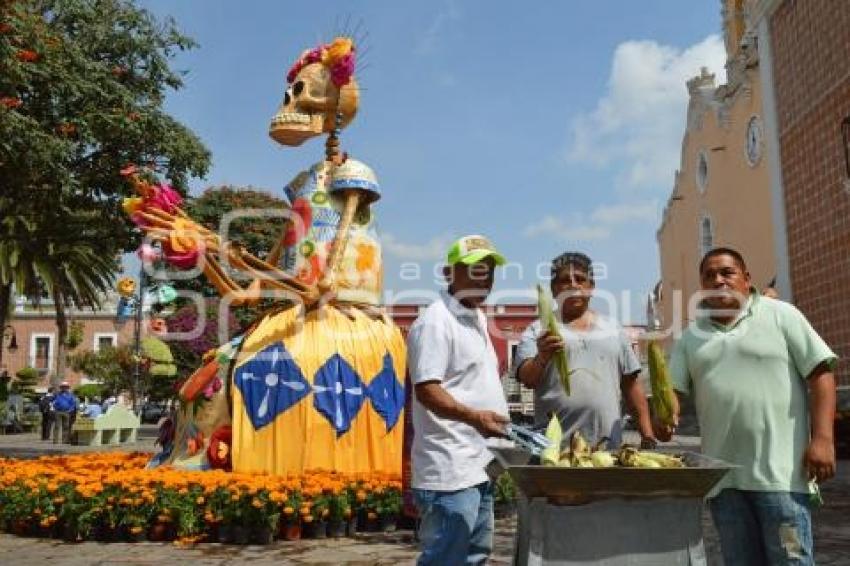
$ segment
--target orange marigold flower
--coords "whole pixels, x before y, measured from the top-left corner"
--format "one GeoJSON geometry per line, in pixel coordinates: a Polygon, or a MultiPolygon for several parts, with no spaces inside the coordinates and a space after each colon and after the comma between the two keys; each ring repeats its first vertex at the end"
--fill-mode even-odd
{"type": "Polygon", "coordinates": [[[36,62],[39,58],[39,54],[33,50],[27,49],[22,49],[17,52],[16,56],[19,61],[26,62],[36,62]]]}

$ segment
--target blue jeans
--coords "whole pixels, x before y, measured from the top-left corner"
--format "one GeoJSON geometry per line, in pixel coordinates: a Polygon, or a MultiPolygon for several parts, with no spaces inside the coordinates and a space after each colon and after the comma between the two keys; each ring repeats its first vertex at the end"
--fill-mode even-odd
{"type": "Polygon", "coordinates": [[[709,503],[714,522],[719,534],[725,566],[794,565],[814,565],[809,495],[800,493],[751,491],[725,489],[709,503]]]}
{"type": "Polygon", "coordinates": [[[462,490],[452,491],[413,490],[414,500],[420,515],[419,536],[421,551],[417,564],[421,566],[430,565],[448,566],[470,564],[484,564],[492,550],[494,525],[492,484],[488,481],[462,490]]]}

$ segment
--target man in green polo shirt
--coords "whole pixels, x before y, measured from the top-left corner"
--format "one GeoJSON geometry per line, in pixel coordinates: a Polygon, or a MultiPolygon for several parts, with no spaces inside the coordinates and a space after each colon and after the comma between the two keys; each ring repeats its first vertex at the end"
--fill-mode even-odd
{"type": "Polygon", "coordinates": [[[707,253],[699,265],[702,294],[700,314],[676,343],[669,366],[675,389],[693,397],[701,429],[703,453],[737,465],[709,495],[712,516],[720,536],[725,565],[814,564],[809,503],[809,479],[824,481],[834,475],[835,461],[833,426],[835,403],[834,354],[794,305],[759,295],[752,286],[743,257],[731,248],[717,248],[707,253]]]}

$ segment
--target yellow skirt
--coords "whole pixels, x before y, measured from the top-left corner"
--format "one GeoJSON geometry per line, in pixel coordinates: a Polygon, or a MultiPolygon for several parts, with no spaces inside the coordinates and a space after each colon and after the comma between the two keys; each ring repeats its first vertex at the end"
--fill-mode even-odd
{"type": "Polygon", "coordinates": [[[331,306],[325,306],[305,314],[301,308],[293,308],[267,317],[246,337],[233,367],[230,386],[232,394],[233,466],[234,471],[260,471],[272,474],[298,473],[317,468],[347,472],[383,471],[398,474],[401,470],[404,392],[403,387],[406,368],[406,349],[400,331],[391,322],[373,319],[358,311],[350,318],[331,306]]]}

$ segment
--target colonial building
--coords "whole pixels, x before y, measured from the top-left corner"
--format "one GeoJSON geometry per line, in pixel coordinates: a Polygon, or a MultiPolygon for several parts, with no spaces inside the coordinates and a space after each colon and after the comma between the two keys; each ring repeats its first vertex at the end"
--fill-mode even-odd
{"type": "MultiPolygon", "coordinates": [[[[23,297],[17,297],[12,315],[0,344],[2,348],[2,367],[12,375],[24,367],[36,368],[41,377],[35,391],[44,391],[48,385],[50,376],[55,374],[57,367],[57,330],[53,305],[50,299],[44,299],[39,307],[34,307],[23,297]],[[13,336],[15,348],[11,348],[13,336]]],[[[115,306],[117,299],[111,296],[106,299],[103,310],[71,310],[67,312],[69,322],[78,326],[81,333],[78,346],[68,353],[84,350],[97,351],[104,347],[130,343],[133,338],[133,320],[122,323],[117,323],[115,306]]],[[[85,377],[68,367],[64,377],[73,387],[85,382],[85,377]]]]}
{"type": "Polygon", "coordinates": [[[775,238],[779,263],[777,273],[781,297],[794,303],[835,351],[840,360],[838,375],[843,384],[850,385],[850,226],[850,2],[843,0],[758,0],[751,3],[748,17],[753,23],[762,60],[761,68],[771,174],[775,238]]]}
{"type": "Polygon", "coordinates": [[[748,3],[741,0],[723,0],[723,25],[727,55],[725,84],[718,85],[714,76],[705,69],[687,83],[689,95],[686,130],[683,137],[680,168],[675,174],[673,189],[666,205],[657,234],[660,255],[661,283],[656,289],[658,309],[654,316],[664,329],[684,328],[692,317],[689,305],[699,287],[698,265],[702,256],[713,247],[726,246],[739,250],[745,256],[755,286],[764,287],[776,277],[769,170],[765,153],[762,83],[759,70],[760,54],[753,29],[745,16],[748,3]]]}

